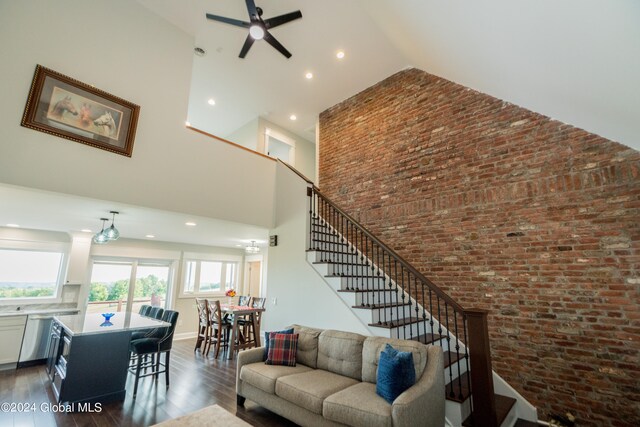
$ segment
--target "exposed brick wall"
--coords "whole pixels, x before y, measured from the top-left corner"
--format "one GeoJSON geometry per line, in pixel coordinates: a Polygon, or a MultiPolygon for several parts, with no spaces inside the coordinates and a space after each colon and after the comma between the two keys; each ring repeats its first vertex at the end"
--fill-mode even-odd
{"type": "Polygon", "coordinates": [[[640,290],[640,154],[635,150],[415,69],[400,72],[320,114],[320,186],[324,193],[365,225],[465,307],[489,308],[494,369],[539,409],[540,419],[569,411],[578,416],[578,425],[607,426],[640,426],[640,290]]]}

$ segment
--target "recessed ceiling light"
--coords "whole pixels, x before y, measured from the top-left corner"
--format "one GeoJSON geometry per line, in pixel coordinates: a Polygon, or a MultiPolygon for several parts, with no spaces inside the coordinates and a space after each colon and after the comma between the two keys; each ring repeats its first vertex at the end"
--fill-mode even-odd
{"type": "Polygon", "coordinates": [[[148,234],[144,237],[149,238],[155,238],[155,235],[151,234],[148,234]]]}
{"type": "Polygon", "coordinates": [[[345,55],[344,51],[341,50],[336,53],[336,57],[339,59],[343,59],[345,55]]]}
{"type": "Polygon", "coordinates": [[[215,100],[211,98],[211,99],[208,100],[207,103],[212,106],[215,105],[215,100]]]}
{"type": "Polygon", "coordinates": [[[198,225],[194,222],[186,222],[185,225],[188,226],[195,226],[198,225]]]}
{"type": "Polygon", "coordinates": [[[293,114],[289,116],[290,120],[294,121],[297,120],[297,116],[293,114]]]}
{"type": "Polygon", "coordinates": [[[8,227],[15,228],[19,228],[20,226],[20,225],[12,223],[9,223],[5,225],[8,227]]]}
{"type": "Polygon", "coordinates": [[[82,229],[81,232],[90,233],[92,233],[92,230],[90,229],[82,229]]]}
{"type": "Polygon", "coordinates": [[[185,125],[190,127],[191,125],[191,124],[188,120],[187,122],[186,120],[185,125]]]}
{"type": "Polygon", "coordinates": [[[308,79],[312,79],[313,77],[313,73],[309,72],[308,71],[305,75],[305,78],[308,79]]]}
{"type": "Polygon", "coordinates": [[[234,246],[238,247],[242,247],[242,245],[241,244],[237,244],[234,246]]]}

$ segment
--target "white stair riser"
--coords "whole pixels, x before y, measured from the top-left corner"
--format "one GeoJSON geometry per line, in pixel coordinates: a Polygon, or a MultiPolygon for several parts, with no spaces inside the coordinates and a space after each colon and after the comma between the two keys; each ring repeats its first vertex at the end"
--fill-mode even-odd
{"type": "MultiPolygon", "coordinates": [[[[410,305],[403,305],[401,306],[389,307],[382,309],[371,309],[371,322],[375,323],[381,321],[388,321],[392,319],[403,318],[408,317],[411,315],[415,316],[415,312],[410,305]]],[[[376,303],[384,303],[384,299],[380,299],[380,301],[376,300],[376,303]]]]}
{"type": "Polygon", "coordinates": [[[394,289],[393,285],[390,289],[388,282],[377,278],[349,277],[342,277],[342,289],[350,289],[352,288],[364,290],[365,289],[372,290],[376,290],[384,288],[384,290],[392,290],[394,289]]]}
{"type": "Polygon", "coordinates": [[[339,264],[341,260],[339,255],[337,258],[337,263],[332,263],[328,264],[328,268],[329,274],[336,275],[348,275],[363,276],[371,278],[372,277],[377,277],[384,278],[385,276],[374,267],[372,268],[371,266],[359,264],[339,264]]]}
{"type": "Polygon", "coordinates": [[[382,300],[386,300],[387,302],[394,303],[398,301],[398,297],[396,292],[390,291],[378,291],[376,292],[356,292],[356,304],[354,305],[360,306],[375,303],[378,299],[382,300]]]}
{"type": "MultiPolygon", "coordinates": [[[[319,250],[309,252],[310,254],[314,254],[314,258],[309,261],[313,262],[317,262],[336,261],[338,256],[334,253],[327,252],[323,252],[319,250]]],[[[359,255],[346,253],[343,256],[344,262],[350,262],[357,263],[359,259],[359,255]]]]}

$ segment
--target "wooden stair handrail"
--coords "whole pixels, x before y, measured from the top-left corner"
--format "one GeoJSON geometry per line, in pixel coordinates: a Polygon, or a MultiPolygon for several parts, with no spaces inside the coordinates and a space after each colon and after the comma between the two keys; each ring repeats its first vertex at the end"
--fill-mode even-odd
{"type": "Polygon", "coordinates": [[[466,310],[452,298],[427,278],[410,264],[402,257],[372,234],[370,231],[351,216],[338,207],[314,186],[313,191],[317,194],[334,209],[350,221],[364,233],[368,237],[378,245],[385,251],[395,258],[409,271],[417,278],[424,283],[441,298],[446,302],[452,306],[455,310],[466,314],[466,310]]]}

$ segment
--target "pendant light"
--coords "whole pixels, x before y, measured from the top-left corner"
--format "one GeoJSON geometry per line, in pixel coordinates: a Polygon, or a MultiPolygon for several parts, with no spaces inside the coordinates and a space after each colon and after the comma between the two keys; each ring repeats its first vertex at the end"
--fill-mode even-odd
{"type": "Polygon", "coordinates": [[[247,254],[255,254],[260,252],[260,248],[257,246],[255,241],[251,241],[251,245],[245,247],[245,250],[247,254]]]}
{"type": "Polygon", "coordinates": [[[93,238],[93,242],[97,244],[104,244],[108,242],[108,240],[105,235],[105,230],[104,226],[106,221],[108,221],[108,218],[101,218],[102,222],[102,227],[101,231],[95,234],[93,238]]]}
{"type": "Polygon", "coordinates": [[[103,233],[108,241],[114,241],[118,239],[120,235],[119,231],[115,228],[114,223],[116,214],[120,213],[116,211],[111,211],[109,212],[113,215],[112,220],[111,226],[106,230],[103,233]]]}

